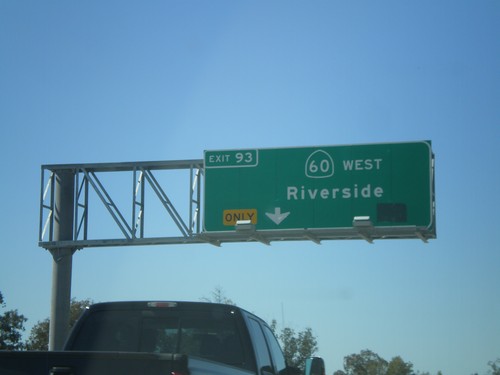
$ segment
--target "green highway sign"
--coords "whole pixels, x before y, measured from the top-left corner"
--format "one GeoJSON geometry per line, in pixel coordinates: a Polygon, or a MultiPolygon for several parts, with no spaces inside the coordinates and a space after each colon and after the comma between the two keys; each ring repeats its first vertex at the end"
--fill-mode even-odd
{"type": "Polygon", "coordinates": [[[434,176],[433,155],[430,141],[398,143],[266,149],[222,150],[205,151],[204,157],[205,169],[204,232],[222,232],[235,231],[238,223],[252,224],[256,231],[300,229],[308,230],[323,229],[352,228],[354,218],[363,218],[374,227],[392,228],[413,226],[435,236],[434,189],[434,176]]]}

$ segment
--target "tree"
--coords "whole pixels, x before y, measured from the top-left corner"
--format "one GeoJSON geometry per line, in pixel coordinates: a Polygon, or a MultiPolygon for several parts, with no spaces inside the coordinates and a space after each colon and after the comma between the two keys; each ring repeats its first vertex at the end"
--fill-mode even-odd
{"type": "Polygon", "coordinates": [[[298,339],[293,329],[286,327],[284,327],[281,332],[276,335],[278,339],[281,343],[282,348],[287,364],[291,366],[296,367],[294,358],[297,354],[299,345],[298,343],[298,339]]]}
{"type": "MultiPolygon", "coordinates": [[[[18,313],[18,310],[9,310],[0,315],[0,350],[21,350],[25,348],[25,346],[22,341],[22,333],[25,329],[23,324],[28,320],[23,315],[18,313]]],[[[0,291],[0,308],[5,308],[6,306],[2,293],[0,291]]]]}
{"type": "Polygon", "coordinates": [[[385,375],[388,367],[388,362],[375,353],[370,350],[363,350],[358,354],[352,354],[344,358],[344,368],[347,375],[385,375]]]}
{"type": "Polygon", "coordinates": [[[313,333],[311,328],[307,327],[305,330],[298,333],[298,353],[295,358],[299,365],[295,367],[303,368],[307,358],[314,356],[314,355],[318,349],[317,340],[313,333]]]}
{"type": "Polygon", "coordinates": [[[495,360],[497,361],[492,361],[488,362],[488,364],[491,368],[490,372],[491,374],[492,375],[500,375],[500,358],[499,358],[495,360]]]}
{"type": "MultiPolygon", "coordinates": [[[[45,351],[48,350],[49,341],[49,337],[50,321],[48,317],[45,320],[37,322],[33,327],[30,333],[26,346],[27,350],[41,350],[45,351]]],[[[71,329],[87,306],[91,305],[93,301],[89,299],[85,299],[79,301],[73,298],[70,305],[70,327],[71,329]]]]}
{"type": "Polygon", "coordinates": [[[406,362],[399,356],[395,356],[397,357],[392,358],[388,365],[386,375],[412,375],[413,373],[413,364],[410,362],[406,362]]]}
{"type": "Polygon", "coordinates": [[[307,328],[303,331],[297,333],[292,329],[288,327],[284,327],[280,333],[276,331],[277,323],[274,319],[271,324],[271,328],[280,342],[286,361],[289,366],[296,367],[304,371],[305,362],[307,358],[314,356],[318,349],[317,344],[317,340],[313,333],[311,328],[307,328]]]}
{"type": "Polygon", "coordinates": [[[48,317],[44,321],[39,321],[31,328],[30,335],[27,341],[26,346],[28,350],[40,350],[47,351],[49,343],[49,331],[50,321],[48,317]]]}
{"type": "MultiPolygon", "coordinates": [[[[415,372],[413,369],[413,364],[410,362],[406,362],[399,356],[393,357],[390,362],[388,362],[377,354],[372,351],[367,349],[368,350],[363,350],[358,354],[354,354],[344,357],[344,371],[338,370],[332,375],[432,375],[428,372],[415,372]]],[[[442,375],[442,371],[438,371],[436,375],[442,375]]],[[[500,375],[500,373],[494,373],[491,375],[500,375]]]]}

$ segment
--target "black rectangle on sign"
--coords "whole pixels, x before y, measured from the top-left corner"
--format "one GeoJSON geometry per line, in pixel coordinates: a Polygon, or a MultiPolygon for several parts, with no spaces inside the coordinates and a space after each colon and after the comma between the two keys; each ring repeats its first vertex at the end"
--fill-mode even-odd
{"type": "Polygon", "coordinates": [[[407,209],[406,204],[400,203],[381,203],[377,205],[377,222],[407,222],[407,209]]]}

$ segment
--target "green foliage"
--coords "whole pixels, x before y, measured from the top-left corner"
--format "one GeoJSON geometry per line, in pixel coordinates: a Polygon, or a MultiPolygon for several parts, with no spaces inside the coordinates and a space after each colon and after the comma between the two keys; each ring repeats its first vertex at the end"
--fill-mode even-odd
{"type": "Polygon", "coordinates": [[[386,375],[412,375],[413,373],[413,364],[410,362],[406,362],[399,356],[395,356],[397,357],[392,358],[388,365],[386,375]]]}
{"type": "Polygon", "coordinates": [[[399,355],[393,358],[388,362],[377,354],[370,350],[367,349],[362,351],[358,354],[352,354],[344,358],[344,371],[340,370],[336,371],[333,375],[414,375],[413,368],[413,364],[409,362],[405,362],[399,355]]]}
{"type": "Polygon", "coordinates": [[[50,321],[48,317],[45,320],[37,322],[32,328],[29,337],[27,341],[26,346],[28,350],[36,350],[47,351],[49,344],[49,333],[50,321]]]}
{"type": "Polygon", "coordinates": [[[287,364],[293,366],[294,362],[294,358],[298,352],[298,339],[295,335],[294,329],[284,327],[281,332],[277,334],[277,337],[281,343],[284,356],[285,356],[287,364]]]}
{"type": "MultiPolygon", "coordinates": [[[[25,329],[23,324],[28,320],[21,314],[19,314],[17,310],[8,310],[0,315],[0,350],[21,350],[26,347],[22,341],[22,333],[25,329]]],[[[2,293],[0,291],[0,308],[4,309],[6,306],[2,293]]]]}
{"type": "Polygon", "coordinates": [[[311,328],[307,328],[303,331],[296,333],[293,329],[286,327],[281,330],[281,332],[276,332],[276,328],[277,324],[275,319],[271,324],[271,328],[280,342],[287,364],[290,366],[298,368],[302,370],[304,369],[306,359],[313,356],[318,351],[317,340],[313,333],[311,328]]]}
{"type": "Polygon", "coordinates": [[[344,358],[344,368],[347,375],[385,375],[387,371],[388,366],[388,362],[382,358],[377,354],[369,350],[363,350],[358,354],[352,354],[344,358]]]}
{"type": "MultiPolygon", "coordinates": [[[[26,344],[26,348],[29,350],[40,350],[44,351],[48,350],[49,342],[49,337],[50,321],[48,317],[45,320],[37,322],[33,327],[30,333],[30,336],[26,344]]],[[[87,306],[91,305],[93,301],[89,299],[80,300],[80,301],[73,298],[70,305],[70,328],[73,326],[87,306]]]]}
{"type": "Polygon", "coordinates": [[[313,333],[311,328],[307,327],[305,330],[298,333],[298,354],[297,359],[301,365],[296,367],[302,368],[307,358],[314,356],[318,349],[317,340],[313,333]]]}
{"type": "Polygon", "coordinates": [[[488,366],[492,367],[491,368],[490,373],[492,375],[500,375],[500,358],[497,358],[496,361],[492,361],[488,362],[488,366]]]}

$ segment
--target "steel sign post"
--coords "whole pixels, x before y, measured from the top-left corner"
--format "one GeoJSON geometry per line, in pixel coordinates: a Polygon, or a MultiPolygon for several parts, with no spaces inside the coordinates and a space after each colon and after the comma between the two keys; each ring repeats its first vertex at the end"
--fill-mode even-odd
{"type": "Polygon", "coordinates": [[[237,222],[250,222],[257,231],[331,229],[352,228],[354,218],[364,218],[375,228],[392,228],[414,226],[426,232],[429,237],[435,237],[433,159],[430,141],[400,143],[266,149],[226,150],[205,151],[205,188],[204,229],[206,233],[235,231],[237,222]]]}

